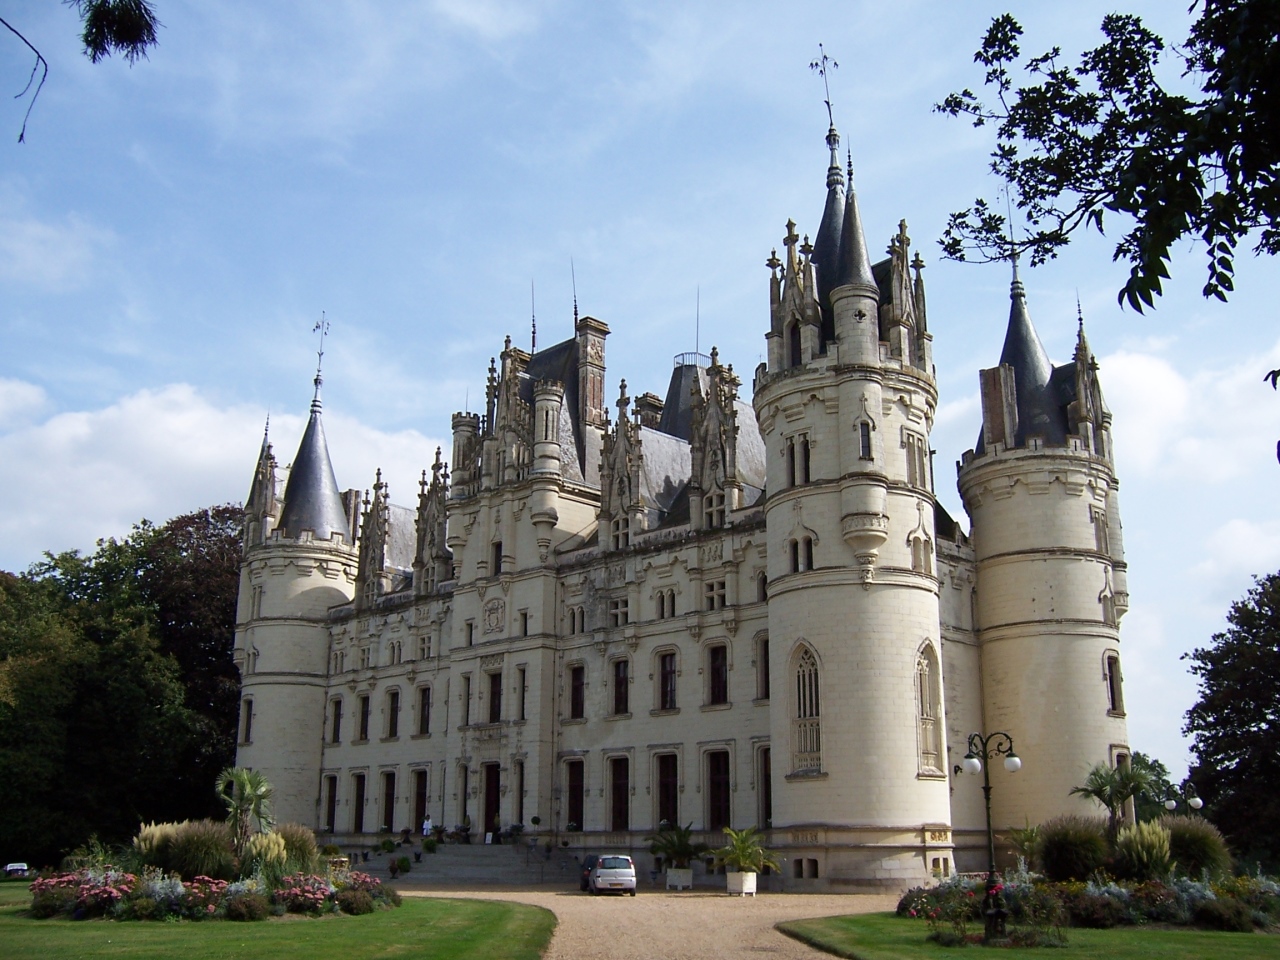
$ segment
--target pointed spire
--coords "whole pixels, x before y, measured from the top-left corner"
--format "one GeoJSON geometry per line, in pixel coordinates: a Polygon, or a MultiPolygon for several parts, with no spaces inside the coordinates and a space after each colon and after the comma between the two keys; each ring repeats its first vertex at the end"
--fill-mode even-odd
{"type": "Polygon", "coordinates": [[[289,473],[279,527],[287,537],[298,538],[303,531],[310,531],[314,539],[327,540],[335,533],[341,534],[347,544],[352,542],[350,529],[328,450],[321,414],[320,388],[322,380],[319,367],[314,381],[315,389],[309,420],[289,473]]]}
{"type": "Polygon", "coordinates": [[[823,320],[823,340],[834,339],[834,322],[829,293],[838,285],[840,247],[846,203],[845,180],[838,155],[840,136],[832,123],[826,137],[830,158],[826,181],[827,193],[824,209],[814,244],[812,261],[817,269],[817,293],[823,320]]]}
{"type": "Polygon", "coordinates": [[[1011,305],[1007,330],[999,363],[1009,365],[1014,370],[1018,415],[1018,444],[1022,445],[1027,435],[1040,435],[1050,442],[1061,442],[1059,425],[1060,412],[1055,410],[1048,388],[1053,368],[1029,314],[1024,287],[1019,277],[1017,255],[1012,258],[1011,305]]]}
{"type": "Polygon", "coordinates": [[[856,285],[869,288],[878,292],[878,287],[874,280],[854,184],[851,151],[849,155],[849,180],[840,239],[837,286],[856,285]]]}

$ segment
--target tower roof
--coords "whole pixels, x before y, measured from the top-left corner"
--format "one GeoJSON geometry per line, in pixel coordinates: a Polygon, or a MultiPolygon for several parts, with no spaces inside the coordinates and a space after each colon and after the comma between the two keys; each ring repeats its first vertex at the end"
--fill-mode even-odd
{"type": "Polygon", "coordinates": [[[316,389],[311,406],[310,417],[289,473],[280,524],[284,536],[296,538],[305,530],[311,531],[314,539],[328,539],[335,533],[339,533],[349,545],[353,540],[328,450],[321,414],[320,386],[321,380],[318,374],[315,381],[316,389]]]}
{"type": "Polygon", "coordinates": [[[822,312],[825,340],[834,339],[834,321],[829,295],[838,284],[840,243],[846,207],[845,181],[838,154],[840,138],[833,124],[829,129],[826,140],[830,150],[830,162],[827,174],[827,193],[825,207],[815,239],[813,251],[813,262],[817,268],[817,283],[819,304],[822,312]]]}
{"type": "Polygon", "coordinates": [[[874,279],[853,180],[852,164],[850,159],[848,192],[845,201],[844,216],[839,241],[837,280],[834,286],[857,285],[878,289],[874,279]]]}
{"type": "MultiPolygon", "coordinates": [[[[1011,304],[1008,325],[999,364],[1010,366],[1014,370],[1018,426],[1015,439],[1016,446],[1023,446],[1028,436],[1041,436],[1047,444],[1060,445],[1066,442],[1067,425],[1061,396],[1063,375],[1057,375],[1032,322],[1027,305],[1025,289],[1020,279],[1015,260],[1010,292],[1011,304]]],[[[984,438],[980,431],[975,451],[983,452],[984,438]]]]}

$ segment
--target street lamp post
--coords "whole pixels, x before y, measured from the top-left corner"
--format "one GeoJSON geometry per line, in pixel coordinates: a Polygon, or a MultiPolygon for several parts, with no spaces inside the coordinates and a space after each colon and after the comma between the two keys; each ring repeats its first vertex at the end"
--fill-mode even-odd
{"type": "Polygon", "coordinates": [[[986,813],[989,866],[983,908],[985,920],[984,943],[994,943],[1007,939],[1006,924],[1008,912],[996,870],[994,836],[991,815],[991,786],[989,774],[989,765],[992,758],[1003,756],[1005,769],[1013,774],[1021,769],[1021,760],[1015,753],[1011,736],[1003,732],[995,732],[985,736],[976,732],[969,736],[967,753],[962,764],[955,768],[973,774],[982,773],[986,813]]]}
{"type": "Polygon", "coordinates": [[[1204,804],[1203,800],[1196,794],[1193,786],[1188,782],[1180,789],[1172,785],[1168,787],[1163,804],[1166,810],[1173,813],[1177,808],[1179,801],[1185,801],[1188,807],[1194,810],[1200,810],[1204,804]]]}

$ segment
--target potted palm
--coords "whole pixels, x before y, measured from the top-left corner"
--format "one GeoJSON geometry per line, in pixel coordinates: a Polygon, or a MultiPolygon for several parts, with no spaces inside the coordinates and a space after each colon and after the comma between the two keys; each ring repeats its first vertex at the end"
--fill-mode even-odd
{"type": "Polygon", "coordinates": [[[678,824],[671,826],[664,821],[658,833],[645,838],[652,855],[661,857],[666,867],[666,888],[693,889],[691,861],[708,851],[709,847],[705,844],[692,842],[692,824],[682,827],[678,824]]]}
{"type": "Polygon", "coordinates": [[[757,874],[766,868],[775,870],[781,869],[768,850],[764,849],[759,831],[753,826],[738,831],[725,826],[726,845],[714,852],[717,863],[726,867],[727,893],[744,896],[748,894],[756,896],[757,874]]]}

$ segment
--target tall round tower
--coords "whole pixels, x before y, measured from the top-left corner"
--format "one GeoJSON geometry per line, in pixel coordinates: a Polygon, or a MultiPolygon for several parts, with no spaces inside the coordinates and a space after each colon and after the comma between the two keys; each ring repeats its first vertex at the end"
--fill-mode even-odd
{"type": "Polygon", "coordinates": [[[269,448],[265,445],[247,507],[246,537],[238,602],[235,656],[241,675],[241,707],[236,765],[262,771],[275,788],[274,811],[278,820],[317,825],[317,806],[324,737],[330,643],[328,624],[329,609],[352,600],[357,563],[349,521],[331,464],[321,416],[319,374],[309,421],[290,470],[282,504],[276,500],[275,466],[269,448]]]}
{"type": "Polygon", "coordinates": [[[754,404],[767,452],[770,672],[774,694],[771,715],[774,843],[788,856],[790,875],[896,888],[926,879],[933,868],[949,869],[951,854],[934,539],[934,503],[927,445],[937,398],[922,305],[912,281],[905,223],[891,245],[889,260],[871,265],[851,176],[847,197],[835,129],[831,129],[827,202],[816,248],[800,242],[789,222],[784,261],[770,257],[772,322],[767,363],[756,372],[754,404]]]}
{"type": "MultiPolygon", "coordinates": [[[[1129,756],[1121,679],[1118,623],[1128,604],[1110,424],[1097,376],[1097,363],[1080,328],[1073,362],[1053,367],[1032,324],[1015,263],[1009,323],[999,366],[980,373],[983,425],[975,449],[965,453],[959,468],[959,489],[970,518],[977,569],[976,611],[986,732],[1009,732],[1024,766],[1015,777],[993,769],[993,825],[998,829],[1021,827],[1066,812],[1096,814],[1096,804],[1069,794],[1098,762],[1123,767],[1129,756]]],[[[958,788],[978,790],[976,778],[967,778],[958,788]]]]}

